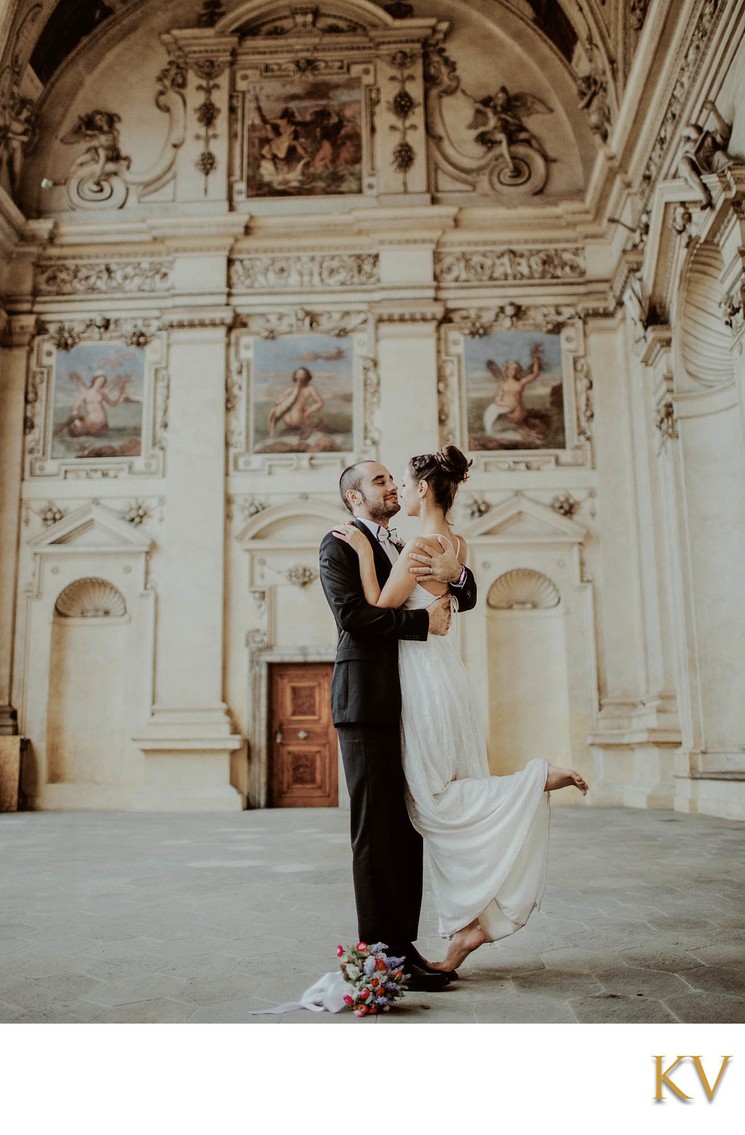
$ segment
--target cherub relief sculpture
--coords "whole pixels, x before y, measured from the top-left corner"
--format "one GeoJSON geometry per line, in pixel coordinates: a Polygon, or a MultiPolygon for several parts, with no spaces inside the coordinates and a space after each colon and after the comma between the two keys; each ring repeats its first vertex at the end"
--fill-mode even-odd
{"type": "Polygon", "coordinates": [[[426,61],[428,131],[436,149],[435,161],[446,176],[479,192],[517,197],[540,193],[546,185],[549,163],[553,161],[541,141],[524,121],[531,116],[551,114],[553,109],[536,96],[523,92],[511,93],[503,84],[494,93],[477,99],[462,87],[455,62],[439,47],[429,52],[426,61]],[[463,131],[472,131],[469,139],[463,131]]]}
{"type": "Polygon", "coordinates": [[[15,197],[19,188],[21,170],[24,157],[34,142],[36,130],[36,118],[33,101],[20,95],[17,91],[12,90],[7,99],[0,104],[0,169],[4,166],[11,194],[15,197]]]}
{"type": "Polygon", "coordinates": [[[513,154],[512,148],[522,143],[536,150],[547,162],[552,161],[537,137],[524,124],[523,117],[552,113],[551,109],[537,97],[522,92],[511,95],[505,86],[500,86],[495,94],[474,102],[474,116],[467,129],[476,130],[475,141],[488,150],[499,146],[506,162],[507,177],[513,179],[521,176],[513,154]]]}
{"type": "Polygon", "coordinates": [[[117,114],[97,109],[79,116],[74,127],[60,138],[62,142],[69,145],[85,142],[89,143],[85,151],[73,161],[67,176],[68,195],[73,205],[88,202],[105,203],[117,207],[119,197],[126,198],[127,188],[121,177],[131,166],[131,159],[123,155],[120,150],[118,125],[122,118],[117,114]]]}
{"type": "Polygon", "coordinates": [[[726,168],[734,162],[734,157],[728,153],[726,148],[731,136],[731,126],[725,121],[712,100],[708,99],[702,104],[712,115],[715,125],[714,130],[705,130],[700,124],[688,123],[682,131],[684,142],[682,153],[678,165],[678,173],[687,181],[703,208],[710,208],[712,204],[711,192],[704,182],[701,175],[720,171],[726,168]]]}
{"type": "Polygon", "coordinates": [[[610,115],[608,103],[606,83],[594,74],[590,73],[579,77],[577,87],[577,92],[580,100],[579,108],[585,111],[591,131],[603,142],[607,140],[609,131],[610,115]]]}
{"type": "Polygon", "coordinates": [[[75,209],[120,208],[125,205],[132,190],[139,200],[158,190],[174,177],[178,152],[185,139],[187,73],[184,63],[172,59],[156,77],[155,107],[169,118],[160,153],[149,167],[140,171],[130,169],[133,159],[121,153],[119,132],[120,114],[96,108],[78,117],[75,124],[60,140],[67,145],[87,144],[85,148],[70,165],[65,181],[68,204],[75,209]]]}

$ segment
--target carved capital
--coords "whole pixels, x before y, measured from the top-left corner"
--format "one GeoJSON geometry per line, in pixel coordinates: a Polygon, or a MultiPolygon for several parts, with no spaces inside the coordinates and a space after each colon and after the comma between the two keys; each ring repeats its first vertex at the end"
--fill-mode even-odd
{"type": "Polygon", "coordinates": [[[0,316],[0,341],[3,347],[14,348],[28,347],[39,332],[40,324],[38,317],[30,314],[7,315],[4,311],[0,316]]]}

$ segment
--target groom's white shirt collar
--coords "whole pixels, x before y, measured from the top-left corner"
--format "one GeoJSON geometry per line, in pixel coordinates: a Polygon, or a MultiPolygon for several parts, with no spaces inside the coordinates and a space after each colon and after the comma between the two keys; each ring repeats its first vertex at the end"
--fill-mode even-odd
{"type": "Polygon", "coordinates": [[[365,525],[376,539],[381,539],[381,531],[386,534],[382,536],[382,541],[386,540],[389,535],[387,529],[386,529],[376,521],[361,517],[354,518],[365,525]]]}
{"type": "Polygon", "coordinates": [[[392,542],[391,535],[388,529],[376,522],[362,517],[355,518],[365,525],[374,537],[379,543],[393,565],[397,561],[399,552],[399,547],[392,542]]]}

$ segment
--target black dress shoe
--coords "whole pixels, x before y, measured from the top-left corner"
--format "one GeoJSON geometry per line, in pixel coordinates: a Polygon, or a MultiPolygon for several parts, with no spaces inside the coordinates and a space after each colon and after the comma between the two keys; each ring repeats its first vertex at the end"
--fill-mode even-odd
{"type": "Polygon", "coordinates": [[[416,948],[412,946],[408,950],[406,955],[410,962],[425,972],[432,974],[443,974],[451,981],[458,980],[458,974],[456,970],[444,971],[432,968],[421,955],[416,948]]]}
{"type": "Polygon", "coordinates": [[[404,980],[408,991],[435,992],[446,989],[450,983],[450,979],[443,973],[435,971],[427,971],[407,960],[403,970],[409,976],[404,980]]]}

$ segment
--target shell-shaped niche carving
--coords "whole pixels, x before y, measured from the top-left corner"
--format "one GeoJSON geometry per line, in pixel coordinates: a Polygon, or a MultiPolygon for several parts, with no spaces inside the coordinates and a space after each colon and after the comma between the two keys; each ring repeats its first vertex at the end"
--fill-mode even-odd
{"type": "Polygon", "coordinates": [[[721,254],[716,246],[703,244],[696,250],[687,281],[680,330],[681,354],[686,371],[690,379],[708,386],[718,385],[732,381],[734,376],[731,338],[723,321],[720,303],[723,298],[720,276],[723,269],[721,254]]]}
{"type": "Polygon", "coordinates": [[[492,608],[504,610],[514,610],[549,609],[557,606],[560,601],[560,594],[554,583],[545,575],[530,569],[514,569],[500,576],[490,587],[487,598],[487,605],[492,608]]]}
{"type": "Polygon", "coordinates": [[[55,607],[56,613],[63,617],[78,617],[95,618],[120,617],[126,614],[126,605],[124,597],[116,587],[105,579],[94,577],[89,577],[77,580],[67,586],[58,597],[55,607]]]}

